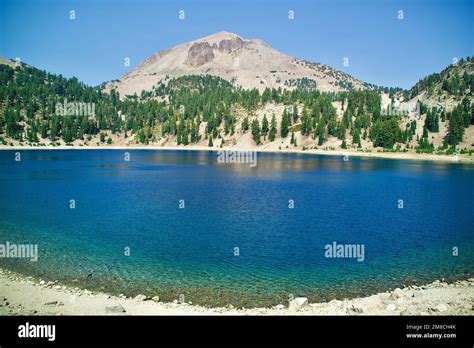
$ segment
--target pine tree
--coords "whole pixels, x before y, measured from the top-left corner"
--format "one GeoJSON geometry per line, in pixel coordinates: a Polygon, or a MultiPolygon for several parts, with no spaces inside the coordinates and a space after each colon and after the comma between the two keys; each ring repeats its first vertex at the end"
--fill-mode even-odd
{"type": "Polygon", "coordinates": [[[183,145],[188,145],[189,143],[189,138],[188,129],[187,127],[182,131],[181,140],[183,145]]]}
{"type": "Polygon", "coordinates": [[[257,145],[261,144],[260,143],[260,125],[257,119],[254,119],[252,123],[252,132],[253,138],[257,145]]]}
{"type": "Polygon", "coordinates": [[[269,133],[269,137],[270,141],[274,141],[277,129],[276,131],[276,121],[275,114],[273,114],[271,122],[270,132],[269,133]]]}
{"type": "Polygon", "coordinates": [[[464,134],[464,123],[462,105],[457,105],[459,106],[455,107],[448,117],[448,130],[446,135],[444,141],[445,146],[450,145],[455,146],[461,142],[463,138],[464,134]]]}
{"type": "Polygon", "coordinates": [[[298,111],[296,105],[293,105],[292,120],[294,125],[298,120],[298,111]]]}
{"type": "Polygon", "coordinates": [[[290,122],[289,115],[285,108],[285,110],[282,117],[281,126],[281,137],[284,138],[288,135],[290,122]]]}
{"type": "Polygon", "coordinates": [[[303,110],[302,123],[302,134],[304,135],[308,135],[310,134],[312,130],[311,119],[306,110],[306,109],[303,110]]]}
{"type": "Polygon", "coordinates": [[[265,114],[264,117],[262,121],[262,127],[261,132],[262,130],[262,135],[264,136],[264,140],[265,140],[267,135],[269,131],[269,123],[265,114]]]}
{"type": "Polygon", "coordinates": [[[318,124],[317,132],[318,140],[318,145],[323,145],[323,144],[325,140],[325,128],[324,121],[322,118],[318,124]]]}
{"type": "Polygon", "coordinates": [[[353,137],[352,144],[357,145],[359,146],[357,147],[361,147],[360,131],[357,127],[354,132],[353,137]]]}
{"type": "Polygon", "coordinates": [[[209,137],[208,147],[213,147],[213,142],[212,137],[210,134],[209,137]]]}
{"type": "MultiPolygon", "coordinates": [[[[146,140],[145,135],[143,129],[140,129],[139,134],[139,142],[143,144],[145,144],[146,140]]],[[[101,134],[101,139],[102,137],[102,132],[101,134]]]]}
{"type": "Polygon", "coordinates": [[[249,121],[247,116],[243,121],[242,124],[242,132],[244,132],[248,131],[249,127],[249,121]]]}
{"type": "Polygon", "coordinates": [[[41,138],[45,139],[47,138],[47,134],[48,126],[46,121],[42,121],[41,123],[40,130],[41,134],[41,138]]]}
{"type": "Polygon", "coordinates": [[[191,143],[194,143],[198,141],[198,135],[196,123],[195,123],[193,119],[191,122],[190,133],[191,143]]]}
{"type": "Polygon", "coordinates": [[[370,136],[375,147],[380,146],[388,149],[392,149],[396,142],[402,141],[402,133],[399,127],[398,121],[394,118],[390,118],[382,121],[382,119],[377,120],[371,129],[371,133],[370,136]]]}

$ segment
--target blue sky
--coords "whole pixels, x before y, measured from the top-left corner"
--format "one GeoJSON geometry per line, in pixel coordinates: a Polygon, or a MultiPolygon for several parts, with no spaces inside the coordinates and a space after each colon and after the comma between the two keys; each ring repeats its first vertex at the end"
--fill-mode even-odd
{"type": "Polygon", "coordinates": [[[305,0],[277,1],[248,0],[219,1],[99,0],[0,0],[0,57],[18,58],[41,69],[69,77],[75,76],[86,83],[93,85],[121,77],[155,52],[220,31],[233,32],[247,38],[260,38],[278,50],[292,56],[326,64],[351,74],[364,81],[380,85],[409,88],[421,78],[433,72],[438,72],[451,63],[454,56],[460,58],[474,55],[474,1],[452,0],[305,0]],[[76,10],[76,20],[69,20],[69,10],[76,10]],[[186,20],[179,20],[178,13],[182,8],[185,12],[186,20]],[[288,10],[294,10],[295,20],[288,20],[288,10]],[[124,67],[124,57],[130,57],[131,67],[124,67]],[[343,67],[343,57],[349,57],[349,67],[343,67]],[[403,10],[404,20],[397,19],[399,9],[403,10]]]}

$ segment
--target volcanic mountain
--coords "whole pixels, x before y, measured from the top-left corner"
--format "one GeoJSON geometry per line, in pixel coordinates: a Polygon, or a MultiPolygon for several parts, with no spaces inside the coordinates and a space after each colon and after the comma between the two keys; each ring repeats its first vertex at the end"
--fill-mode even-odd
{"type": "Polygon", "coordinates": [[[256,88],[261,92],[266,88],[283,88],[292,89],[298,87],[317,89],[323,92],[335,92],[353,89],[366,89],[371,87],[343,72],[334,69],[326,65],[306,61],[291,57],[279,52],[263,41],[256,39],[249,40],[228,32],[218,32],[218,33],[165,50],[154,54],[135,69],[120,79],[106,84],[106,90],[115,89],[123,96],[135,94],[139,95],[143,91],[149,91],[159,83],[175,77],[187,75],[207,75],[218,76],[246,89],[256,88]]]}

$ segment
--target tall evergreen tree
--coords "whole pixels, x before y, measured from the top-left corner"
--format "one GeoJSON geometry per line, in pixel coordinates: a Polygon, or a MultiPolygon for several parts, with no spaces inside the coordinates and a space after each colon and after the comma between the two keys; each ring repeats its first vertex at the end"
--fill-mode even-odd
{"type": "Polygon", "coordinates": [[[290,118],[288,113],[285,108],[285,110],[282,117],[281,126],[281,136],[282,138],[286,138],[288,134],[289,130],[290,122],[290,118]]]}
{"type": "Polygon", "coordinates": [[[269,136],[270,141],[274,141],[275,140],[276,132],[277,132],[276,127],[276,120],[275,115],[274,113],[272,117],[270,129],[269,136]]]}
{"type": "Polygon", "coordinates": [[[302,134],[304,135],[308,135],[311,133],[312,129],[311,119],[309,115],[308,114],[306,109],[303,110],[302,121],[302,134]]]}
{"type": "Polygon", "coordinates": [[[357,127],[354,132],[353,137],[352,144],[357,145],[358,145],[359,149],[361,146],[360,131],[357,127]]]}
{"type": "Polygon", "coordinates": [[[261,131],[263,136],[265,141],[267,135],[269,131],[269,123],[265,113],[263,120],[262,121],[262,126],[261,131]]]}
{"type": "Polygon", "coordinates": [[[318,121],[317,131],[318,141],[318,145],[323,145],[323,144],[325,140],[325,128],[324,119],[321,118],[319,122],[318,121]]]}
{"type": "Polygon", "coordinates": [[[246,119],[245,117],[242,123],[242,132],[244,132],[248,131],[249,127],[249,121],[247,116],[246,119]]]}
{"type": "Polygon", "coordinates": [[[252,126],[251,124],[253,138],[257,145],[261,144],[260,143],[260,134],[261,130],[260,129],[260,125],[257,119],[254,119],[252,122],[252,126]]]}
{"type": "Polygon", "coordinates": [[[444,145],[446,146],[448,145],[455,146],[461,142],[463,138],[464,134],[464,122],[462,106],[458,105],[459,106],[455,107],[448,117],[448,130],[446,135],[444,139],[444,145]]]}

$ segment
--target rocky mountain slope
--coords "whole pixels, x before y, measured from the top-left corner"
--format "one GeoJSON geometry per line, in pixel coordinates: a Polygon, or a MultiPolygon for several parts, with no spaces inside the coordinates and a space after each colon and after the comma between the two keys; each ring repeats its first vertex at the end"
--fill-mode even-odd
{"type": "Polygon", "coordinates": [[[261,92],[266,88],[283,88],[292,89],[297,87],[314,88],[324,92],[335,92],[353,89],[366,89],[371,87],[347,74],[322,64],[314,63],[294,58],[279,52],[261,40],[255,39],[249,40],[232,33],[223,32],[218,33],[156,53],[146,60],[137,68],[117,81],[109,82],[106,86],[106,90],[116,89],[121,96],[136,94],[140,95],[142,91],[149,91],[159,83],[169,79],[186,75],[210,75],[220,77],[246,89],[256,88],[261,92]]]}
{"type": "Polygon", "coordinates": [[[442,155],[460,153],[470,157],[474,150],[474,85],[473,60],[469,58],[421,80],[410,90],[384,89],[362,82],[328,67],[302,62],[282,54],[258,40],[245,40],[233,34],[220,33],[154,55],[123,79],[106,84],[106,88],[86,86],[75,78],[69,79],[42,71],[24,63],[16,64],[12,61],[0,60],[0,144],[7,146],[89,146],[116,145],[120,146],[149,145],[165,147],[254,149],[272,151],[331,151],[424,153],[442,155]],[[57,113],[57,104],[63,110],[72,103],[73,108],[85,104],[94,106],[94,114],[57,113]],[[238,64],[231,69],[235,57],[238,64]]]}
{"type": "MultiPolygon", "coordinates": [[[[415,134],[421,138],[423,134],[423,130],[428,110],[436,109],[443,113],[450,113],[457,107],[463,103],[468,105],[471,121],[474,117],[474,59],[468,57],[448,66],[439,73],[433,73],[423,78],[408,91],[401,91],[394,94],[389,98],[387,94],[382,95],[382,108],[394,111],[410,111],[402,121],[404,125],[414,122],[417,124],[417,130],[415,134]],[[420,111],[419,104],[424,104],[424,108],[420,111]]],[[[441,146],[448,131],[448,121],[444,116],[439,119],[439,130],[435,132],[427,131],[431,142],[437,147],[441,146]]],[[[466,123],[465,133],[460,145],[461,148],[474,149],[474,125],[466,123]]],[[[417,146],[414,141],[411,146],[417,146]]]]}

